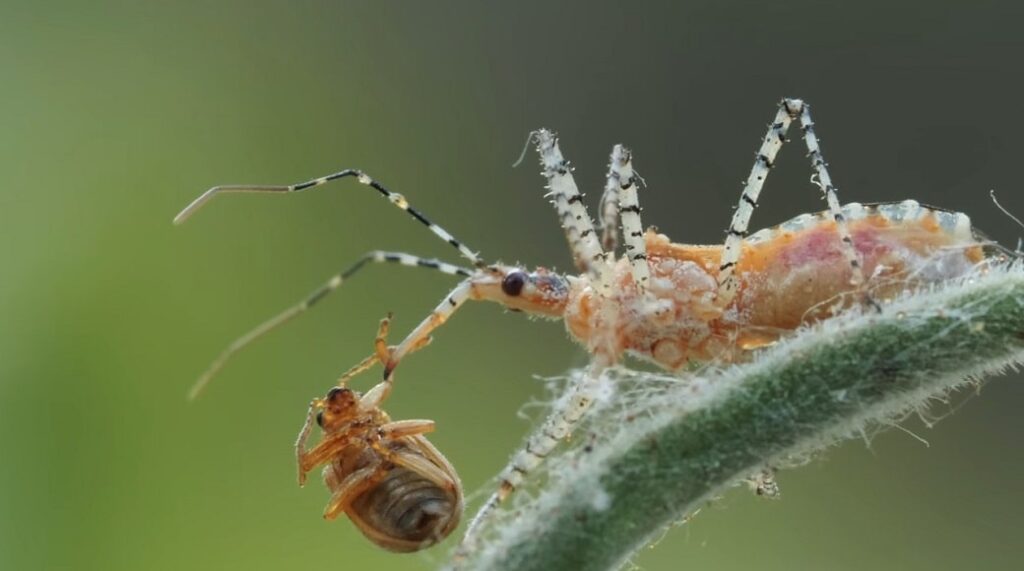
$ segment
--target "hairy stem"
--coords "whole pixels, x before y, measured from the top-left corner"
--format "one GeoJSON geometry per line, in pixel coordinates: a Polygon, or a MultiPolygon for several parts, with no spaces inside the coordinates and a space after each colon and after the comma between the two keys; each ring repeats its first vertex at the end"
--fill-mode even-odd
{"type": "MultiPolygon", "coordinates": [[[[655,397],[635,400],[627,415],[618,414],[614,421],[595,419],[589,429],[599,440],[590,445],[570,448],[560,458],[551,458],[545,486],[532,497],[514,506],[488,533],[485,542],[462,569],[498,570],[615,569],[668,525],[686,517],[713,496],[764,467],[818,450],[863,429],[869,422],[893,420],[964,383],[1024,359],[1024,273],[1019,266],[995,268],[885,304],[883,310],[846,315],[801,332],[746,364],[678,381],[655,397]]],[[[656,377],[643,373],[624,373],[641,382],[656,377]]]]}

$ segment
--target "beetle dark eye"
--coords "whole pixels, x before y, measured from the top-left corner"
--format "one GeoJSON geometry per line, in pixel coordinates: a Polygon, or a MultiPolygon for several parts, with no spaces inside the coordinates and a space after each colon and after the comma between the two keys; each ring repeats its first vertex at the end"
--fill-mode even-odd
{"type": "Polygon", "coordinates": [[[508,274],[503,280],[501,286],[504,293],[510,296],[518,296],[521,292],[526,282],[527,278],[526,273],[519,271],[515,271],[508,274]]]}
{"type": "Polygon", "coordinates": [[[323,428],[323,411],[319,411],[316,416],[316,421],[318,425],[322,428],[323,428]]]}

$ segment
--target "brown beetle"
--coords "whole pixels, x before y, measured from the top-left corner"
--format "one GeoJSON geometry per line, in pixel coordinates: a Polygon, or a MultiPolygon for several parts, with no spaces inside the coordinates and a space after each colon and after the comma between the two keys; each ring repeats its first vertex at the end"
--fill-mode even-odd
{"type": "Polygon", "coordinates": [[[330,521],[344,512],[366,537],[385,549],[396,552],[411,552],[426,548],[444,539],[458,526],[463,509],[463,493],[460,481],[452,465],[423,435],[434,430],[435,424],[430,420],[393,420],[379,407],[392,391],[392,380],[381,382],[362,395],[347,387],[347,380],[378,362],[387,362],[392,349],[385,344],[390,316],[381,322],[375,345],[376,352],[343,375],[338,384],[322,398],[314,399],[296,443],[300,487],[305,483],[307,473],[321,464],[326,464],[323,473],[324,481],[333,494],[323,514],[330,521]],[[323,439],[308,452],[306,445],[314,421],[323,429],[323,439]]]}

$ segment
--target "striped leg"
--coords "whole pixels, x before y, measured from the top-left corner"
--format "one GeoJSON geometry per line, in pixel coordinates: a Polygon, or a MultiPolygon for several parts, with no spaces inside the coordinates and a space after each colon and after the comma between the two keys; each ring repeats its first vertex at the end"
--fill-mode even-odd
{"type": "Polygon", "coordinates": [[[227,185],[210,188],[181,211],[173,220],[174,224],[180,224],[186,220],[208,201],[218,194],[229,192],[262,192],[285,193],[299,192],[313,188],[333,180],[349,177],[354,177],[362,184],[372,187],[397,207],[405,211],[432,231],[437,236],[455,248],[476,267],[482,267],[486,264],[476,254],[441,227],[428,220],[424,215],[409,204],[403,195],[391,191],[363,172],[355,169],[347,169],[342,171],[322,177],[293,185],[227,185]]]}
{"type": "Polygon", "coordinates": [[[333,276],[323,285],[299,303],[268,320],[234,341],[217,357],[198,379],[189,392],[189,399],[195,399],[219,371],[233,355],[260,337],[306,311],[328,295],[370,262],[394,263],[406,266],[415,266],[429,268],[450,275],[470,276],[471,270],[434,259],[422,258],[408,254],[394,252],[374,251],[368,253],[347,269],[333,276]]]}
{"type": "Polygon", "coordinates": [[[833,185],[820,149],[819,143],[814,130],[814,123],[810,116],[809,105],[799,100],[790,100],[792,107],[801,107],[800,120],[809,157],[816,175],[816,179],[812,179],[823,192],[831,214],[836,223],[843,251],[852,269],[851,285],[858,286],[863,284],[865,280],[861,263],[839,203],[837,190],[833,185]]]}
{"type": "Polygon", "coordinates": [[[392,350],[384,369],[384,381],[390,379],[393,372],[403,357],[417,350],[429,342],[430,334],[436,329],[445,323],[457,309],[463,305],[472,295],[472,285],[469,280],[465,280],[455,287],[435,309],[397,346],[392,350]]]}
{"type": "Polygon", "coordinates": [[[577,267],[582,272],[590,273],[594,277],[599,276],[605,268],[606,258],[595,232],[593,223],[582,202],[582,196],[579,192],[571,172],[568,161],[564,159],[554,134],[544,128],[534,133],[543,169],[543,174],[548,180],[548,192],[560,218],[577,267]]]}
{"type": "Polygon", "coordinates": [[[738,280],[735,274],[735,267],[740,258],[743,242],[748,233],[749,223],[765,180],[785,139],[786,134],[792,121],[799,118],[815,175],[813,180],[823,191],[838,229],[844,252],[853,270],[852,284],[857,285],[864,282],[860,263],[839,204],[836,190],[827,171],[809,112],[809,106],[799,99],[783,99],[775,118],[759,150],[753,167],[744,187],[741,199],[730,224],[720,263],[716,304],[720,307],[725,307],[734,299],[738,286],[738,280]]]}
{"type": "Polygon", "coordinates": [[[600,216],[600,226],[602,230],[601,244],[609,259],[614,258],[619,243],[620,207],[620,181],[616,175],[614,151],[610,163],[606,183],[599,206],[600,216]]]}
{"type": "Polygon", "coordinates": [[[625,246],[625,254],[630,261],[635,284],[641,293],[645,291],[650,274],[647,258],[638,198],[637,185],[638,178],[633,170],[630,151],[621,145],[616,145],[613,150],[608,178],[611,186],[613,179],[619,188],[619,210],[625,246]]]}
{"type": "Polygon", "coordinates": [[[513,493],[524,481],[530,472],[539,466],[561,441],[566,439],[591,407],[598,394],[599,382],[603,367],[595,365],[576,384],[570,397],[563,407],[556,410],[548,417],[537,431],[528,438],[526,446],[514,455],[512,460],[502,473],[497,491],[492,494],[470,522],[465,535],[456,552],[454,561],[457,565],[476,549],[480,534],[497,512],[497,507],[513,493]]]}

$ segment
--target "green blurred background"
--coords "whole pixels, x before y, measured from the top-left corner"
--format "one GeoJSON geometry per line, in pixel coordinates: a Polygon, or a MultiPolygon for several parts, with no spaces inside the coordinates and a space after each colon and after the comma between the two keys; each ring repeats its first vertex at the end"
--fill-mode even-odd
{"type": "MultiPolygon", "coordinates": [[[[597,3],[61,2],[3,2],[0,15],[0,569],[430,569],[452,543],[419,555],[389,555],[365,541],[345,519],[327,525],[319,516],[328,494],[317,479],[303,490],[295,485],[292,444],[309,400],[367,352],[378,319],[392,309],[397,335],[416,324],[443,296],[452,279],[402,267],[372,267],[322,306],[236,358],[196,404],[183,399],[188,385],[229,340],[308,293],[330,274],[371,248],[398,249],[457,260],[445,245],[353,181],[293,197],[237,196],[218,199],[182,228],[169,224],[176,211],[213,183],[292,183],[347,167],[360,167],[380,178],[489,259],[567,267],[571,262],[533,160],[512,169],[527,132],[542,125],[557,129],[593,206],[613,143],[628,142],[647,181],[644,218],[679,241],[719,242],[778,97],[799,95],[814,104],[819,133],[844,200],[874,201],[910,198],[970,213],[979,227],[1011,246],[1022,232],[992,206],[986,192],[995,187],[1010,210],[1024,214],[1020,185],[1024,8],[1013,2],[690,2],[657,4],[597,3]]],[[[1019,565],[1024,456],[1020,444],[1024,387],[1005,377],[986,386],[979,397],[937,404],[932,413],[949,417],[930,430],[914,418],[905,425],[931,442],[930,448],[898,429],[830,451],[806,466],[781,473],[782,502],[759,501],[741,489],[731,492],[636,558],[645,569],[1006,569],[1019,565]]],[[[534,375],[556,375],[585,361],[559,324],[529,321],[490,305],[473,305],[437,334],[433,348],[405,362],[389,409],[396,418],[427,417],[439,421],[434,441],[453,461],[476,502],[531,425],[516,413],[546,392],[534,375]]],[[[753,224],[759,228],[822,207],[799,148],[784,150],[753,224]]]]}

